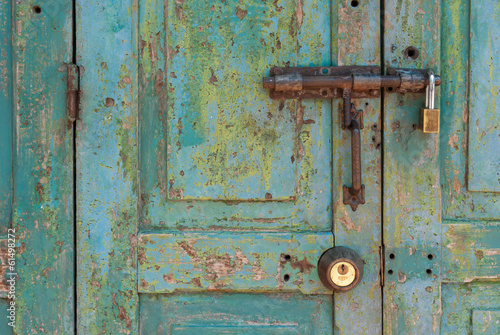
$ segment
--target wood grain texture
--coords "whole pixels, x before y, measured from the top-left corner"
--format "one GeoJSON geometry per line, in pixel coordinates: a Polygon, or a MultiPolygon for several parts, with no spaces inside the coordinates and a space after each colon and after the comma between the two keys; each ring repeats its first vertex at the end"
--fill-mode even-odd
{"type": "Polygon", "coordinates": [[[236,1],[228,1],[223,4],[193,1],[180,3],[169,1],[166,6],[156,1],[143,1],[140,12],[140,127],[141,141],[140,170],[142,210],[141,228],[148,229],[213,230],[226,228],[245,230],[288,230],[331,231],[330,161],[331,157],[330,103],[322,101],[295,101],[275,102],[268,97],[268,92],[262,89],[260,81],[271,66],[296,65],[328,65],[330,55],[328,1],[300,1],[295,8],[284,1],[264,3],[251,1],[243,5],[236,1]],[[202,198],[220,201],[193,201],[202,198]],[[212,176],[209,181],[199,182],[208,176],[212,176]],[[250,29],[248,35],[243,34],[246,28],[250,29]]]}
{"type": "Polygon", "coordinates": [[[498,317],[500,302],[500,297],[498,293],[500,289],[500,284],[491,282],[472,282],[474,283],[460,284],[456,283],[452,284],[443,284],[442,291],[442,302],[443,314],[441,326],[441,335],[488,334],[499,334],[494,331],[499,329],[498,321],[498,317]],[[489,319],[484,320],[485,312],[489,319]],[[488,332],[488,329],[494,332],[488,332]]]}
{"type": "Polygon", "coordinates": [[[13,91],[12,44],[12,11],[10,1],[6,0],[0,1],[0,118],[2,121],[0,124],[0,219],[0,235],[4,236],[11,225],[12,215],[12,190],[13,126],[13,91]]]}
{"type": "MultiPolygon", "coordinates": [[[[441,214],[440,167],[439,162],[440,134],[434,135],[423,134],[418,128],[419,108],[424,105],[424,96],[420,94],[386,94],[384,101],[384,217],[383,222],[386,266],[384,292],[384,334],[439,334],[441,310],[440,295],[440,267],[426,268],[427,264],[413,261],[412,258],[423,252],[440,260],[441,214]],[[409,275],[403,267],[391,267],[390,254],[398,258],[404,257],[400,264],[411,262],[417,266],[411,269],[415,274],[409,275]]],[[[418,68],[431,68],[440,74],[440,35],[441,1],[432,0],[414,1],[385,1],[384,46],[385,67],[418,68]],[[419,56],[416,60],[405,56],[404,51],[409,45],[419,49],[419,56]]],[[[438,93],[435,105],[440,106],[438,93]]]]}
{"type": "Polygon", "coordinates": [[[141,334],[148,334],[255,334],[333,334],[331,318],[332,312],[332,297],[327,295],[320,295],[304,297],[285,293],[267,295],[263,294],[223,293],[184,294],[166,295],[146,295],[141,298],[141,334]]]}
{"type": "Polygon", "coordinates": [[[65,334],[74,333],[74,304],[73,193],[73,130],[67,121],[66,108],[66,66],[72,59],[72,6],[70,2],[45,0],[13,2],[13,52],[14,126],[15,132],[13,173],[14,189],[13,227],[16,231],[17,242],[16,269],[19,277],[16,283],[16,334],[36,333],[65,334]],[[41,12],[34,11],[34,5],[40,6],[41,12]]]}
{"type": "Polygon", "coordinates": [[[500,224],[497,222],[479,223],[448,223],[443,226],[442,264],[443,278],[443,282],[457,282],[488,281],[500,279],[500,224]]]}
{"type": "MultiPolygon", "coordinates": [[[[335,294],[335,328],[338,334],[368,333],[375,334],[382,334],[382,301],[379,274],[380,270],[379,249],[381,242],[381,177],[382,173],[381,156],[381,99],[353,99],[356,108],[364,111],[364,127],[361,131],[362,182],[366,189],[366,203],[353,212],[349,206],[343,204],[343,185],[351,186],[351,138],[348,131],[341,128],[340,115],[342,100],[333,100],[332,115],[333,167],[332,171],[333,185],[333,200],[335,245],[346,246],[355,250],[365,262],[364,275],[360,285],[351,291],[335,294]]],[[[332,17],[337,23],[332,29],[332,65],[380,65],[381,44],[380,27],[380,1],[358,1],[359,5],[355,7],[348,1],[332,1],[332,17]]]]}
{"type": "MultiPolygon", "coordinates": [[[[469,128],[469,92],[475,88],[470,85],[468,65],[470,61],[469,37],[471,32],[470,23],[470,2],[466,0],[454,1],[443,1],[442,22],[442,78],[446,78],[443,82],[441,89],[443,100],[441,105],[443,122],[440,148],[441,152],[443,182],[443,218],[451,220],[497,220],[500,216],[500,209],[498,195],[485,189],[481,192],[469,192],[468,187],[468,164],[469,132],[476,132],[476,120],[472,121],[469,128]]],[[[489,73],[486,73],[484,79],[489,78],[489,73]]],[[[494,146],[491,150],[497,151],[494,146]]],[[[492,127],[490,131],[496,131],[492,127]]],[[[483,142],[486,144],[495,142],[483,142]]],[[[490,47],[485,45],[485,49],[490,47]]]]}
{"type": "Polygon", "coordinates": [[[137,241],[137,161],[138,157],[137,128],[137,1],[117,2],[104,0],[86,1],[77,1],[77,36],[78,64],[84,68],[80,86],[82,92],[81,105],[81,116],[77,128],[77,205],[79,209],[77,216],[78,284],[78,311],[81,316],[78,320],[78,332],[84,334],[111,333],[138,334],[138,309],[136,253],[137,241]]]}
{"type": "Polygon", "coordinates": [[[279,292],[294,291],[306,294],[333,294],[323,286],[317,273],[317,261],[325,250],[334,243],[331,233],[315,234],[301,233],[297,234],[281,233],[235,233],[228,232],[206,233],[183,233],[145,234],[139,235],[139,292],[146,293],[199,292],[216,291],[239,292],[279,292]]]}
{"type": "Polygon", "coordinates": [[[470,73],[469,96],[469,139],[468,162],[468,191],[485,192],[500,192],[500,35],[500,3],[481,0],[470,2],[470,73]]]}

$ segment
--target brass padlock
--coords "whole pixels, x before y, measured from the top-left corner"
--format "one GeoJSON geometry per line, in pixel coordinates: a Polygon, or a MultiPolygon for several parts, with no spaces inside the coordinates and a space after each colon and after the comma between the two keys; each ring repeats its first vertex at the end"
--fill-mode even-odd
{"type": "Polygon", "coordinates": [[[435,76],[430,73],[429,84],[426,88],[426,104],[425,108],[420,108],[420,127],[424,133],[439,133],[440,123],[440,110],[434,108],[435,90],[435,76]]]}

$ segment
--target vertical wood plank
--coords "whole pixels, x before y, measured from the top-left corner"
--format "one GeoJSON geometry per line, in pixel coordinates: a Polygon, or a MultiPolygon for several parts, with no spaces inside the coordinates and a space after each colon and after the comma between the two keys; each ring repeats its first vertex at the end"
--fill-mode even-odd
{"type": "Polygon", "coordinates": [[[116,2],[111,0],[78,0],[77,5],[77,63],[83,66],[83,75],[81,79],[81,116],[77,128],[77,241],[78,263],[77,267],[78,313],[81,317],[77,319],[78,332],[84,334],[117,333],[138,334],[138,305],[136,261],[137,205],[137,42],[137,1],[116,2]]]}
{"type": "Polygon", "coordinates": [[[12,99],[13,95],[12,86],[12,38],[11,1],[7,0],[0,0],[0,120],[3,120],[0,124],[0,222],[0,235],[5,235],[11,224],[12,204],[12,134],[12,120],[13,110],[12,99]]]}
{"type": "MultiPolygon", "coordinates": [[[[351,142],[349,131],[342,130],[339,115],[342,105],[342,100],[334,100],[333,105],[332,129],[333,135],[333,188],[335,245],[346,246],[355,250],[365,262],[364,276],[361,282],[354,290],[335,295],[335,332],[339,334],[380,334],[382,330],[382,302],[379,275],[379,247],[381,243],[381,139],[380,135],[381,125],[381,104],[379,99],[353,99],[356,108],[364,110],[364,127],[361,131],[362,182],[365,186],[366,203],[359,206],[356,212],[352,211],[349,205],[343,205],[343,185],[351,185],[351,142]]],[[[333,45],[338,47],[333,49],[332,59],[333,65],[380,65],[380,1],[376,0],[362,1],[338,0],[333,3],[333,15],[338,21],[338,31],[332,31],[333,45]]]]}
{"type": "MultiPolygon", "coordinates": [[[[424,105],[424,94],[386,94],[384,101],[384,240],[386,247],[386,265],[384,293],[384,333],[389,334],[438,334],[441,314],[440,293],[440,270],[439,266],[441,230],[441,198],[439,158],[439,134],[424,134],[418,129],[419,109],[424,105]]],[[[440,69],[440,34],[441,2],[437,0],[387,0],[385,4],[385,15],[384,36],[385,40],[384,61],[386,67],[419,68],[433,68],[438,74],[440,69]],[[406,56],[404,50],[410,46],[418,48],[419,54],[416,59],[406,56]]],[[[439,107],[439,98],[435,103],[439,107]]]]}
{"type": "Polygon", "coordinates": [[[16,285],[17,318],[15,331],[19,334],[37,333],[64,334],[73,333],[74,297],[73,292],[74,266],[73,239],[73,136],[72,126],[68,124],[66,112],[66,64],[72,60],[72,3],[52,0],[13,2],[14,34],[13,38],[14,60],[14,110],[15,134],[13,175],[14,189],[13,226],[16,230],[18,248],[16,258],[18,278],[16,285]]]}

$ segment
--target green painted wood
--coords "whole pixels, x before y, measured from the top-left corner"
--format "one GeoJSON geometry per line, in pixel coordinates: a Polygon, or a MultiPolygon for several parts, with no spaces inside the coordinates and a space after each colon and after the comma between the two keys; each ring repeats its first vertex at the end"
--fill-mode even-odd
{"type": "Polygon", "coordinates": [[[471,126],[469,130],[468,165],[468,187],[469,191],[490,192],[500,192],[500,82],[500,2],[481,1],[470,1],[470,49],[469,122],[471,126]]]}
{"type": "Polygon", "coordinates": [[[496,335],[500,333],[500,310],[489,311],[479,310],[473,310],[472,317],[472,325],[473,335],[496,335]]]}
{"type": "MultiPolygon", "coordinates": [[[[342,130],[339,115],[342,105],[342,100],[334,100],[332,106],[333,115],[332,119],[333,163],[332,175],[333,181],[333,204],[335,244],[352,248],[361,256],[365,263],[363,279],[357,288],[349,292],[335,294],[335,334],[382,334],[382,300],[379,274],[380,270],[379,249],[381,242],[381,176],[382,172],[381,151],[381,99],[356,99],[352,101],[358,109],[364,109],[364,128],[361,132],[362,181],[366,189],[366,203],[353,212],[350,207],[343,204],[343,185],[351,185],[351,139],[348,131],[342,130]]],[[[332,65],[381,65],[380,1],[379,0],[359,1],[355,7],[351,1],[333,1],[332,15],[338,24],[332,27],[332,65]]]]}
{"type": "Polygon", "coordinates": [[[12,141],[13,137],[13,121],[12,117],[13,113],[13,93],[12,42],[12,22],[11,17],[12,13],[11,6],[11,2],[7,0],[2,0],[0,3],[0,107],[0,118],[2,121],[0,124],[0,160],[2,163],[0,165],[0,235],[6,235],[7,229],[11,226],[12,208],[12,160],[13,154],[12,149],[13,145],[12,141]]]}
{"type": "MultiPolygon", "coordinates": [[[[454,220],[497,220],[500,216],[500,208],[497,194],[490,192],[470,192],[467,188],[468,151],[469,113],[469,85],[468,81],[469,73],[469,37],[471,33],[470,24],[470,2],[466,0],[454,1],[443,1],[442,21],[442,78],[446,78],[443,82],[441,89],[443,100],[442,109],[441,149],[443,181],[442,179],[443,190],[442,194],[443,218],[454,220]]],[[[471,126],[473,133],[476,128],[474,120],[471,126]]],[[[485,74],[485,78],[489,78],[489,74],[485,74]]]]}
{"type": "MultiPolygon", "coordinates": [[[[415,261],[415,257],[419,258],[422,252],[440,259],[441,221],[441,202],[439,153],[440,147],[440,135],[424,134],[418,128],[419,110],[424,104],[424,96],[420,94],[384,94],[384,188],[383,229],[386,261],[384,277],[384,334],[438,334],[441,314],[440,291],[440,265],[427,269],[427,264],[415,261]],[[412,268],[405,268],[401,266],[408,263],[415,264],[412,268]],[[395,257],[393,263],[391,254],[395,257]]],[[[384,63],[386,67],[417,68],[432,68],[440,74],[440,33],[441,1],[432,0],[412,1],[400,1],[390,0],[385,2],[384,31],[384,63]],[[409,45],[419,49],[419,57],[414,60],[404,55],[404,51],[409,45]]],[[[438,93],[436,103],[440,107],[438,93]]],[[[446,119],[443,123],[443,129],[446,124],[446,119]]]]}
{"type": "Polygon", "coordinates": [[[331,233],[315,234],[263,233],[241,233],[219,232],[217,233],[185,233],[143,234],[139,235],[138,252],[140,293],[169,293],[177,291],[192,292],[212,291],[216,290],[244,292],[272,292],[298,291],[304,294],[332,294],[321,283],[317,271],[317,261],[323,252],[334,243],[331,233]]]}
{"type": "Polygon", "coordinates": [[[446,335],[487,334],[498,334],[499,325],[498,321],[500,301],[500,296],[498,293],[500,289],[499,283],[485,282],[474,282],[466,284],[443,284],[441,293],[442,297],[442,302],[443,314],[441,326],[441,334],[446,335]]]}
{"type": "Polygon", "coordinates": [[[181,5],[171,0],[165,9],[160,1],[143,1],[140,10],[140,118],[141,147],[140,164],[141,199],[143,203],[141,227],[145,229],[242,229],[331,231],[330,163],[331,159],[331,105],[326,101],[286,101],[282,104],[269,99],[267,91],[261,88],[261,79],[272,65],[328,65],[330,61],[330,26],[328,1],[299,1],[300,6],[289,6],[285,0],[274,3],[249,2],[244,6],[234,1],[213,5],[207,2],[185,2],[181,5]],[[173,167],[187,166],[204,154],[197,144],[188,141],[215,135],[217,129],[219,138],[210,145],[214,151],[211,155],[220,161],[236,159],[234,166],[252,166],[253,172],[241,175],[241,181],[221,181],[219,169],[230,168],[223,164],[208,171],[215,184],[205,186],[198,181],[188,186],[189,179],[184,178],[192,170],[185,169],[176,173],[167,172],[167,165],[173,159],[173,167]],[[216,189],[229,191],[220,201],[178,201],[186,186],[195,197],[213,198],[216,189]],[[201,102],[216,98],[214,94],[229,97],[222,103],[231,108],[205,118],[200,115],[216,110],[201,102]],[[183,63],[183,57],[194,58],[197,54],[205,56],[196,58],[207,70],[210,76],[202,81],[197,79],[200,71],[183,63]],[[191,125],[184,123],[181,130],[174,113],[185,113],[192,110],[201,112],[191,125]],[[263,185],[267,183],[276,189],[293,190],[291,199],[283,194],[254,190],[254,185],[263,185]],[[235,82],[234,94],[223,89],[229,74],[237,78],[244,74],[247,80],[235,82]],[[269,153],[273,165],[256,165],[251,162],[265,152],[269,153]],[[261,137],[261,131],[285,133],[291,144],[280,144],[282,139],[276,136],[261,137]],[[232,125],[242,123],[256,131],[242,136],[232,125]],[[245,143],[238,144],[239,159],[234,157],[233,140],[234,136],[245,138],[245,143]],[[284,167],[289,169],[284,179],[270,177],[284,167]],[[240,30],[250,24],[254,26],[247,38],[240,30]],[[180,110],[171,104],[175,101],[183,101],[189,97],[180,110]],[[248,13],[240,19],[236,16],[237,8],[248,13]],[[276,148],[283,148],[278,160],[274,160],[276,148]],[[249,89],[253,94],[253,103],[249,104],[247,96],[249,89]],[[211,68],[218,81],[210,84],[211,68]],[[172,140],[180,130],[183,141],[172,140]],[[182,84],[183,78],[191,78],[192,85],[182,84]],[[247,150],[253,150],[256,154],[247,154],[247,150]],[[191,94],[200,90],[199,96],[191,94]],[[233,201],[237,198],[248,201],[233,201]],[[167,46],[162,38],[165,34],[167,46]]]}
{"type": "Polygon", "coordinates": [[[499,242],[500,232],[500,223],[495,222],[489,223],[479,223],[471,224],[467,223],[457,224],[450,223],[443,225],[442,258],[443,281],[450,282],[469,282],[479,280],[494,280],[500,278],[500,246],[499,242]]]}
{"type": "Polygon", "coordinates": [[[82,92],[80,118],[77,122],[77,208],[77,242],[78,262],[77,271],[78,281],[77,286],[78,294],[77,305],[79,317],[77,321],[78,332],[84,334],[117,333],[138,334],[138,308],[136,254],[137,240],[137,146],[137,29],[137,3],[132,1],[119,4],[113,1],[92,0],[86,1],[76,1],[77,15],[77,59],[83,70],[80,87],[82,92]]]}
{"type": "MultiPolygon", "coordinates": [[[[260,1],[211,3],[202,1],[174,2],[141,1],[139,16],[140,64],[139,71],[140,173],[142,212],[140,228],[148,234],[151,229],[162,238],[146,249],[143,256],[155,254],[156,261],[142,263],[150,269],[139,290],[143,292],[160,292],[170,287],[161,273],[168,265],[162,261],[164,254],[177,255],[176,250],[162,232],[178,231],[175,236],[198,236],[206,255],[232,255],[232,245],[245,252],[257,252],[251,258],[260,261],[266,270],[276,272],[284,244],[271,242],[284,234],[276,232],[307,231],[307,236],[323,241],[318,245],[308,242],[290,251],[291,256],[303,260],[304,248],[315,254],[313,267],[323,250],[332,245],[331,226],[331,107],[328,101],[287,101],[282,103],[270,100],[267,91],[261,88],[261,79],[271,66],[284,65],[316,66],[330,64],[330,5],[328,1],[300,1],[291,7],[287,1],[265,2],[260,1]],[[260,247],[248,236],[266,237],[260,247]],[[213,232],[182,232],[205,230],[213,232]]],[[[152,294],[144,293],[141,297],[141,331],[164,329],[165,315],[176,306],[175,297],[169,294],[157,304],[152,294]]],[[[301,320],[296,329],[308,329],[309,318],[319,318],[325,323],[319,327],[331,333],[332,321],[331,298],[327,298],[321,311],[304,306],[305,316],[292,309],[288,318],[301,320]]],[[[275,298],[257,293],[239,296],[248,316],[275,298]]],[[[256,283],[243,284],[247,277],[242,271],[227,287],[217,290],[250,290],[256,283]]],[[[291,299],[300,305],[309,306],[310,297],[297,292],[291,299]]],[[[199,297],[209,296],[206,292],[198,296],[186,295],[186,302],[201,307],[199,297]]],[[[306,291],[324,290],[317,280],[303,285],[306,291]]],[[[177,290],[207,290],[188,283],[178,285],[177,290]]],[[[225,308],[220,314],[228,318],[245,320],[247,316],[235,316],[225,308]]],[[[193,276],[197,271],[184,273],[180,265],[177,276],[193,276]]],[[[233,301],[233,295],[228,293],[220,297],[221,301],[233,301]]],[[[268,313],[268,318],[280,317],[278,308],[268,313]]],[[[252,331],[241,327],[237,332],[252,331]]],[[[280,279],[269,278],[275,284],[280,279]]],[[[234,270],[230,261],[228,271],[234,270]]],[[[289,268],[293,277],[296,270],[289,268]]]]}
{"type": "Polygon", "coordinates": [[[262,78],[258,74],[264,74],[270,64],[282,64],[292,61],[296,66],[300,60],[293,59],[301,52],[294,22],[290,23],[297,15],[297,7],[289,5],[258,1],[214,3],[205,1],[189,1],[181,3],[167,0],[167,48],[170,54],[167,58],[168,78],[166,86],[168,135],[167,142],[170,147],[167,162],[167,172],[169,184],[167,199],[280,200],[296,199],[297,165],[303,160],[294,151],[296,132],[296,125],[293,108],[279,109],[280,101],[271,101],[261,86],[262,78]]]}
{"type": "Polygon", "coordinates": [[[16,285],[16,334],[36,333],[69,334],[74,332],[74,293],[73,204],[73,127],[67,122],[66,105],[66,65],[72,60],[72,2],[45,0],[34,1],[12,2],[13,38],[13,88],[15,93],[13,97],[13,118],[15,131],[13,169],[13,226],[15,230],[17,248],[16,259],[18,278],[16,285]],[[35,9],[35,4],[42,10],[38,14],[35,9]]]}
{"type": "Polygon", "coordinates": [[[231,294],[212,293],[196,294],[187,294],[160,295],[147,295],[141,296],[141,318],[140,322],[142,334],[274,334],[333,334],[331,319],[332,311],[331,296],[325,295],[310,296],[305,299],[294,294],[245,294],[241,293],[231,294]]]}
{"type": "Polygon", "coordinates": [[[396,15],[386,17],[386,64],[398,67],[432,67],[444,79],[440,89],[441,131],[440,135],[424,135],[418,128],[418,108],[423,105],[422,97],[409,94],[404,96],[386,95],[384,182],[385,187],[384,226],[384,241],[386,245],[386,266],[384,296],[384,324],[386,333],[465,334],[485,332],[489,324],[484,322],[484,310],[498,310],[498,288],[489,282],[498,278],[498,249],[500,208],[498,204],[498,194],[494,194],[496,179],[487,174],[494,170],[498,139],[487,138],[486,132],[495,132],[495,109],[485,103],[496,101],[481,93],[480,89],[492,89],[496,79],[483,66],[496,66],[494,61],[485,58],[483,52],[497,52],[494,42],[489,41],[488,30],[496,31],[496,20],[481,20],[497,13],[494,7],[485,15],[485,9],[492,4],[464,1],[423,1],[416,3],[406,1],[386,3],[386,13],[396,9],[396,15]],[[420,56],[415,60],[403,58],[402,51],[410,44],[420,49],[420,56]],[[481,170],[485,175],[476,174],[481,170]]]}

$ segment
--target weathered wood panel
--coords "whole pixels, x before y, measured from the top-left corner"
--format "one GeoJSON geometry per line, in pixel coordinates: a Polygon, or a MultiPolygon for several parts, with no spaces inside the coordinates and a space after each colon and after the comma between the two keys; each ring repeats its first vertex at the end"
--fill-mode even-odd
{"type": "MultiPolygon", "coordinates": [[[[447,0],[442,3],[443,7],[442,16],[442,68],[441,75],[444,80],[441,89],[443,99],[441,107],[443,121],[441,131],[441,154],[443,179],[442,183],[443,187],[443,219],[460,220],[498,220],[500,213],[498,194],[490,192],[471,192],[467,191],[468,181],[467,167],[469,162],[468,157],[468,131],[476,132],[476,120],[472,120],[469,128],[469,91],[476,89],[470,85],[469,74],[469,40],[471,32],[470,0],[447,0]]],[[[481,15],[485,14],[485,10],[481,10],[481,15]]],[[[486,44],[483,49],[490,48],[486,44]]],[[[498,31],[492,35],[498,35],[498,31]]],[[[490,131],[495,131],[492,127],[490,131]]]]}
{"type": "Polygon", "coordinates": [[[179,4],[170,0],[165,7],[161,1],[144,1],[140,7],[140,123],[141,141],[140,170],[142,209],[141,227],[145,229],[242,229],[331,231],[331,201],[330,184],[331,140],[330,103],[326,101],[286,101],[282,103],[272,101],[261,87],[261,80],[271,66],[298,65],[328,65],[330,61],[330,38],[329,1],[320,1],[301,1],[291,7],[287,1],[263,3],[259,1],[242,4],[236,1],[214,3],[213,9],[205,2],[190,1],[179,4]],[[247,157],[233,166],[251,164],[246,144],[232,151],[234,137],[245,138],[250,142],[267,132],[279,134],[249,145],[254,153],[268,153],[267,162],[241,177],[244,182],[221,178],[221,171],[230,168],[226,160],[240,159],[232,156],[247,157]],[[167,176],[167,163],[174,163],[171,169],[177,169],[176,165],[197,161],[195,174],[210,166],[199,161],[204,154],[202,148],[213,151],[210,157],[218,157],[211,170],[203,175],[214,175],[213,185],[204,184],[185,178],[191,170],[186,169],[167,176]],[[197,197],[213,198],[215,194],[222,194],[218,201],[195,201],[180,197],[186,187],[197,197]],[[284,187],[281,193],[263,195],[259,180],[267,180],[277,188],[284,187]],[[196,121],[186,118],[180,130],[175,113],[184,113],[188,110],[197,111],[196,121]],[[214,139],[209,147],[194,142],[216,132],[220,138],[214,139]],[[219,98],[225,107],[215,113],[217,104],[197,103],[219,98]],[[250,128],[255,132],[240,136],[233,126],[250,128]],[[167,94],[174,101],[185,104],[175,108],[166,103],[167,94]],[[234,84],[236,92],[222,89],[230,83],[234,84]],[[183,61],[183,57],[193,58],[193,67],[183,61]],[[210,83],[211,67],[218,82],[210,83]],[[242,27],[252,27],[247,37],[242,31],[242,27]],[[283,195],[293,188],[292,199],[283,195]],[[258,201],[234,201],[256,198],[259,191],[258,201]],[[281,145],[278,160],[274,152],[281,145]],[[274,173],[285,178],[270,178],[274,173]],[[204,70],[200,72],[198,63],[204,65],[204,70]],[[181,136],[183,140],[178,142],[174,136],[181,136]],[[288,166],[285,174],[278,172],[288,166]],[[190,83],[181,78],[192,78],[190,83]],[[224,72],[217,75],[217,68],[224,72]]]}
{"type": "Polygon", "coordinates": [[[279,101],[270,100],[261,86],[262,76],[271,64],[284,64],[297,65],[296,56],[299,52],[296,29],[291,22],[296,16],[297,8],[288,4],[257,1],[240,2],[229,0],[223,3],[213,3],[209,1],[167,1],[167,58],[168,78],[166,87],[168,123],[168,142],[169,148],[168,163],[169,199],[289,200],[296,198],[297,168],[300,157],[294,158],[295,128],[295,118],[289,109],[279,110],[279,101]]]}
{"type": "Polygon", "coordinates": [[[498,334],[499,326],[498,322],[500,301],[500,287],[499,283],[485,282],[475,282],[466,284],[443,284],[441,293],[442,297],[442,302],[443,314],[441,326],[441,334],[446,335],[490,334],[498,334]],[[486,315],[488,319],[482,319],[486,315]]]}
{"type": "Polygon", "coordinates": [[[13,154],[12,150],[13,146],[13,121],[12,117],[13,113],[13,93],[12,89],[13,85],[12,50],[12,22],[11,18],[12,14],[11,5],[11,1],[7,0],[1,0],[0,3],[0,120],[3,120],[0,124],[0,223],[0,235],[6,235],[7,229],[11,226],[12,206],[12,160],[13,154]]]}
{"type": "Polygon", "coordinates": [[[78,332],[84,334],[112,333],[138,334],[138,307],[136,254],[137,208],[137,75],[137,1],[117,2],[110,0],[77,0],[77,42],[78,64],[83,66],[83,75],[81,81],[81,118],[78,122],[76,150],[77,154],[77,236],[78,264],[77,268],[78,312],[82,317],[78,318],[78,332]]]}
{"type": "MultiPolygon", "coordinates": [[[[385,94],[384,101],[384,216],[383,222],[386,266],[384,292],[384,334],[438,334],[441,314],[440,295],[440,270],[438,265],[428,269],[429,264],[414,261],[422,252],[434,258],[440,260],[441,218],[441,203],[439,149],[439,135],[424,134],[418,128],[420,107],[424,106],[424,95],[420,94],[385,94]],[[399,264],[415,264],[414,269],[405,269],[396,265],[399,264]],[[413,271],[415,276],[403,271],[413,271]]],[[[385,2],[384,33],[384,63],[386,67],[417,68],[431,68],[440,74],[440,35],[441,1],[434,0],[408,1],[390,0],[385,2]],[[411,57],[404,50],[411,46],[416,47],[419,51],[411,57]]],[[[440,106],[438,93],[435,105],[440,106]]]]}
{"type": "Polygon", "coordinates": [[[192,292],[197,291],[274,292],[296,291],[305,294],[332,294],[321,283],[317,270],[317,261],[323,252],[333,244],[332,233],[314,234],[264,233],[232,233],[228,232],[210,233],[179,233],[152,234],[139,234],[138,252],[139,272],[139,293],[170,293],[176,291],[192,292]]]}
{"type": "Polygon", "coordinates": [[[332,312],[332,297],[327,295],[316,295],[305,298],[292,294],[274,294],[270,295],[256,294],[205,293],[199,294],[141,295],[141,334],[148,334],[311,334],[333,334],[331,318],[332,312]]]}
{"type": "Polygon", "coordinates": [[[469,282],[479,280],[496,280],[500,279],[500,223],[496,222],[486,223],[479,223],[450,223],[443,225],[442,256],[442,271],[443,281],[448,282],[469,282]]]}
{"type": "Polygon", "coordinates": [[[72,3],[53,0],[12,2],[14,26],[13,32],[14,106],[15,133],[13,174],[14,192],[13,228],[15,228],[18,247],[16,257],[18,280],[16,284],[16,333],[23,334],[39,333],[64,334],[74,333],[74,306],[73,193],[73,135],[72,126],[68,124],[66,110],[66,66],[72,59],[72,3]]]}
{"type": "MultiPolygon", "coordinates": [[[[381,189],[382,185],[381,180],[382,171],[381,160],[381,99],[357,99],[353,101],[357,109],[364,110],[364,127],[361,131],[362,182],[365,186],[366,203],[353,212],[349,206],[343,204],[343,185],[351,185],[351,139],[348,131],[341,128],[340,113],[342,106],[342,100],[333,100],[332,115],[333,167],[332,171],[333,185],[333,200],[335,244],[349,247],[355,250],[365,262],[364,275],[360,284],[352,291],[335,294],[335,327],[339,334],[369,333],[379,335],[382,331],[382,301],[379,274],[380,270],[379,249],[381,242],[381,189]]],[[[381,65],[380,1],[370,0],[368,1],[332,1],[332,18],[338,25],[332,25],[332,65],[381,65]]]]}
{"type": "Polygon", "coordinates": [[[500,3],[482,0],[470,0],[470,55],[469,114],[469,141],[468,162],[469,166],[468,175],[468,191],[491,192],[500,192],[500,3]]]}
{"type": "Polygon", "coordinates": [[[500,334],[500,310],[473,310],[472,315],[472,335],[496,335],[500,334]]]}

